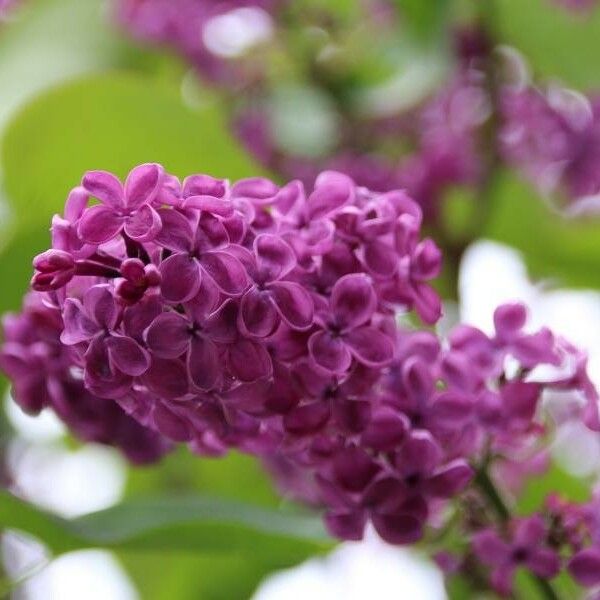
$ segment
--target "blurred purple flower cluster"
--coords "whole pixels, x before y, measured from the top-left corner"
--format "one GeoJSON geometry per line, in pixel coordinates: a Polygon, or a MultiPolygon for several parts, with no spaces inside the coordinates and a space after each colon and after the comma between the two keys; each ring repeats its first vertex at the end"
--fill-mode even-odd
{"type": "MultiPolygon", "coordinates": [[[[133,168],[124,183],[106,171],[89,171],[67,199],[64,214],[52,220],[52,248],[35,258],[31,292],[20,315],[5,317],[0,364],[12,380],[15,400],[30,414],[50,406],[81,438],[116,445],[137,463],[158,459],[173,443],[187,443],[195,453],[218,456],[232,447],[258,456],[269,465],[287,493],[323,506],[328,529],[341,539],[360,539],[368,522],[390,543],[403,544],[419,541],[428,526],[440,525],[449,500],[469,502],[474,476],[494,456],[495,478],[508,489],[540,449],[551,422],[541,404],[544,393],[562,392],[564,417],[583,420],[591,429],[600,430],[597,393],[586,374],[586,356],[546,329],[528,332],[524,307],[515,303],[497,308],[493,336],[466,325],[457,326],[444,341],[432,332],[398,328],[396,316],[413,308],[424,322],[434,324],[441,314],[441,302],[429,282],[440,272],[441,253],[430,239],[421,239],[422,210],[404,191],[372,192],[338,171],[324,171],[309,191],[297,180],[281,187],[262,177],[233,182],[195,174],[181,182],[154,163],[133,168]]],[[[489,564],[490,546],[502,549],[491,579],[504,590],[517,563],[544,577],[553,575],[559,558],[539,549],[541,517],[515,525],[514,541],[506,541],[485,522],[472,529],[475,552],[483,565],[489,564]]],[[[586,582],[586,566],[598,556],[587,537],[568,564],[579,580],[586,582]]]]}
{"type": "Polygon", "coordinates": [[[270,37],[274,24],[272,16],[288,0],[119,0],[116,7],[116,19],[139,39],[172,47],[187,60],[200,75],[212,82],[236,88],[252,82],[254,75],[260,76],[260,70],[255,70],[247,61],[243,68],[234,59],[253,47],[259,45],[270,37]]]}
{"type": "MultiPolygon", "coordinates": [[[[253,43],[277,38],[282,45],[288,36],[284,14],[285,0],[237,0],[233,2],[208,2],[204,0],[121,0],[117,3],[119,21],[138,38],[169,45],[183,55],[202,77],[219,86],[225,93],[238,92],[233,98],[232,127],[247,149],[260,161],[285,179],[298,178],[310,186],[323,167],[345,172],[359,184],[381,192],[404,187],[420,205],[426,219],[436,220],[440,205],[449,190],[459,186],[477,188],[487,176],[491,162],[501,162],[522,172],[546,194],[558,195],[571,203],[600,193],[600,180],[594,167],[600,152],[599,108],[597,100],[562,89],[539,90],[523,76],[525,66],[505,65],[504,71],[522,70],[518,83],[503,75],[492,41],[477,27],[461,29],[454,34],[454,68],[444,82],[414,105],[402,108],[386,118],[354,112],[346,106],[340,107],[339,143],[317,159],[292,152],[279,141],[272,107],[273,83],[269,79],[269,50],[255,57],[249,51],[253,43]],[[239,30],[238,38],[249,43],[238,51],[218,45],[219,19],[227,20],[228,32],[239,30]],[[389,151],[391,146],[407,148],[401,155],[389,151]],[[496,72],[493,82],[489,73],[492,63],[496,72]]],[[[389,21],[401,19],[388,3],[364,3],[364,22],[373,29],[370,34],[385,36],[389,21]],[[386,19],[379,13],[385,9],[386,19]]],[[[319,74],[319,57],[307,67],[313,78],[306,84],[315,86],[336,105],[341,91],[327,79],[329,73],[319,74]]],[[[562,1],[573,9],[590,8],[590,1],[562,1]]],[[[303,60],[293,47],[286,49],[292,60],[303,60]]],[[[275,61],[282,49],[275,43],[271,49],[275,61]]],[[[314,28],[321,28],[325,38],[327,26],[318,21],[314,28]]],[[[317,11],[317,18],[326,23],[325,13],[317,11]]]]}
{"type": "Polygon", "coordinates": [[[18,4],[19,0],[0,0],[0,21],[6,18],[12,10],[14,10],[15,6],[18,4]]]}

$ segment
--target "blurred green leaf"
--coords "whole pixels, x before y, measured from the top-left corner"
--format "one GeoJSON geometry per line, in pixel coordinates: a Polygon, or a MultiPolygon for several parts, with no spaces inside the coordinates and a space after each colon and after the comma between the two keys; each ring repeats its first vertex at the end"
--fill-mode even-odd
{"type": "Polygon", "coordinates": [[[589,11],[571,11],[555,6],[548,0],[495,0],[495,18],[493,24],[500,43],[512,45],[523,53],[538,75],[548,78],[558,78],[568,85],[586,89],[600,85],[600,72],[594,59],[600,52],[600,9],[596,8],[589,11]]]}
{"type": "Polygon", "coordinates": [[[590,486],[589,481],[571,475],[553,464],[547,472],[539,477],[533,477],[528,480],[517,502],[517,510],[519,514],[528,515],[540,510],[549,494],[554,493],[558,493],[566,499],[577,502],[582,502],[589,500],[590,492],[590,486]]]}
{"type": "Polygon", "coordinates": [[[4,25],[0,41],[0,127],[4,124],[10,113],[33,94],[49,86],[83,74],[117,66],[149,71],[161,70],[164,63],[173,60],[164,54],[137,47],[118,31],[118,27],[112,21],[105,0],[29,0],[20,6],[14,22],[4,25]]]}
{"type": "Polygon", "coordinates": [[[565,286],[600,288],[600,219],[587,218],[581,219],[568,218],[554,210],[540,198],[538,193],[516,176],[505,173],[499,178],[487,201],[490,203],[488,220],[480,235],[510,245],[522,252],[531,273],[535,276],[555,279],[555,283],[565,286]]]}
{"type": "Polygon", "coordinates": [[[269,477],[255,458],[236,452],[231,452],[224,457],[215,459],[201,458],[191,453],[187,448],[183,447],[172,452],[155,465],[130,470],[127,485],[127,494],[133,496],[148,495],[163,490],[168,490],[172,493],[206,493],[268,507],[278,507],[281,503],[281,499],[276,493],[269,477]]]}
{"type": "Polygon", "coordinates": [[[27,289],[33,272],[32,265],[32,260],[35,255],[48,248],[50,243],[49,223],[44,225],[20,231],[15,229],[2,232],[2,245],[0,245],[0,276],[7,284],[2,286],[2,292],[0,296],[0,315],[7,311],[15,311],[20,308],[23,296],[27,289]]]}
{"type": "Polygon", "coordinates": [[[162,163],[168,171],[181,177],[197,171],[234,179],[255,174],[260,171],[232,138],[218,106],[213,103],[194,110],[184,105],[177,91],[150,79],[123,74],[112,73],[76,81],[43,94],[19,112],[7,128],[2,145],[2,162],[7,196],[18,222],[49,222],[50,215],[61,210],[68,191],[79,182],[83,173],[89,169],[107,169],[122,177],[136,164],[149,161],[162,163]]]}
{"type": "Polygon", "coordinates": [[[185,553],[145,553],[117,551],[117,555],[136,585],[140,597],[146,600],[223,600],[250,598],[260,582],[272,569],[268,564],[256,560],[251,556],[202,555],[185,553]]]}
{"type": "Polygon", "coordinates": [[[432,40],[442,35],[443,29],[450,14],[451,0],[395,0],[395,2],[410,28],[418,37],[428,40],[432,40]]]}
{"type": "Polygon", "coordinates": [[[7,492],[1,492],[0,497],[0,527],[20,530],[39,538],[54,552],[59,553],[81,548],[96,547],[131,549],[149,551],[186,551],[249,555],[260,561],[264,560],[275,567],[286,566],[331,546],[320,520],[316,517],[268,510],[229,501],[201,496],[187,497],[183,496],[130,500],[105,510],[69,520],[57,517],[19,499],[7,492]]]}

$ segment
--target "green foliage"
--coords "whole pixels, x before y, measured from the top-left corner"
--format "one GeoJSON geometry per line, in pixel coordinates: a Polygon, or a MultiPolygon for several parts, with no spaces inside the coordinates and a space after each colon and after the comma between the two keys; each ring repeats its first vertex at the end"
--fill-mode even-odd
{"type": "Polygon", "coordinates": [[[450,10],[451,4],[450,0],[396,0],[396,3],[402,16],[406,18],[406,21],[411,31],[418,37],[424,40],[430,41],[434,40],[443,34],[445,25],[450,14],[450,10]]]}
{"type": "Polygon", "coordinates": [[[577,219],[565,217],[543,202],[531,186],[513,175],[503,174],[497,181],[487,200],[489,204],[487,221],[480,235],[509,245],[522,252],[528,267],[533,275],[553,279],[556,284],[563,286],[600,288],[600,218],[577,219]]]}
{"type": "Polygon", "coordinates": [[[553,464],[547,472],[539,477],[533,477],[529,478],[518,500],[516,508],[518,513],[524,515],[529,515],[543,507],[545,501],[549,494],[554,493],[558,493],[565,499],[577,502],[583,502],[590,499],[590,488],[589,481],[574,476],[560,469],[557,465],[553,464]]]}
{"type": "Polygon", "coordinates": [[[585,12],[581,14],[554,6],[550,0],[495,0],[495,12],[494,25],[497,37],[504,44],[513,45],[522,52],[537,74],[548,80],[558,78],[568,85],[580,88],[584,91],[600,85],[600,71],[592,57],[598,56],[600,49],[600,9],[596,8],[591,13],[585,12]]]}
{"type": "Polygon", "coordinates": [[[166,489],[171,493],[189,493],[194,492],[207,493],[263,506],[276,508],[281,504],[281,500],[274,490],[271,481],[257,460],[241,453],[233,452],[222,458],[202,458],[193,454],[186,448],[180,448],[164,458],[159,464],[137,469],[132,469],[129,474],[127,492],[129,496],[149,495],[166,489]]]}
{"type": "Polygon", "coordinates": [[[109,68],[132,68],[147,72],[159,72],[163,66],[172,62],[171,58],[159,52],[137,47],[112,26],[104,0],[28,0],[19,7],[19,18],[8,26],[3,26],[0,38],[0,128],[4,125],[11,112],[32,95],[48,87],[86,73],[103,71],[109,68]]]}
{"type": "Polygon", "coordinates": [[[102,168],[123,176],[136,164],[152,161],[162,163],[168,171],[181,176],[195,172],[204,172],[233,179],[254,174],[259,170],[233,140],[216,105],[207,105],[195,111],[185,106],[176,91],[152,80],[130,75],[113,73],[79,80],[43,94],[20,112],[7,128],[2,147],[2,160],[7,194],[18,221],[47,223],[52,213],[60,211],[69,190],[78,183],[83,172],[89,169],[102,168]]]}
{"type": "Polygon", "coordinates": [[[232,554],[247,554],[270,563],[273,567],[282,567],[294,563],[311,554],[327,549],[330,544],[319,519],[311,516],[273,511],[220,499],[203,496],[165,496],[156,499],[148,498],[127,501],[108,509],[70,520],[56,517],[3,491],[0,495],[0,527],[21,530],[43,540],[53,552],[59,553],[82,548],[99,547],[143,550],[212,552],[232,554]]]}

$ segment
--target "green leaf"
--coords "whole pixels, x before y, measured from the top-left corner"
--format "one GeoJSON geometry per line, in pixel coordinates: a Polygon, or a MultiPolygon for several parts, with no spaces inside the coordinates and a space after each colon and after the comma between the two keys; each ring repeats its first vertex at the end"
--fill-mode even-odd
{"type": "Polygon", "coordinates": [[[409,27],[417,36],[426,40],[432,40],[441,35],[447,22],[450,12],[451,2],[448,0],[396,0],[400,13],[406,20],[409,27]]]}
{"type": "Polygon", "coordinates": [[[522,252],[532,275],[555,279],[555,283],[563,286],[600,288],[600,219],[589,218],[583,219],[568,218],[549,207],[531,186],[513,175],[505,173],[498,180],[488,199],[490,211],[486,225],[480,235],[509,245],[522,252]]]}
{"type": "Polygon", "coordinates": [[[166,456],[157,464],[129,470],[127,492],[131,497],[155,494],[165,490],[182,494],[193,493],[206,493],[220,497],[229,498],[266,507],[275,508],[281,505],[281,499],[273,488],[272,482],[257,459],[237,452],[230,452],[224,457],[216,459],[202,458],[190,452],[188,448],[181,447],[166,456]]]}
{"type": "Polygon", "coordinates": [[[47,87],[83,74],[118,66],[154,71],[170,60],[159,53],[137,48],[120,33],[117,26],[112,22],[104,0],[28,0],[19,7],[15,21],[3,26],[0,41],[0,128],[11,112],[32,95],[47,87]]]}
{"type": "Polygon", "coordinates": [[[590,482],[584,479],[578,478],[560,469],[557,465],[553,464],[547,472],[539,477],[530,478],[522,491],[517,503],[517,510],[520,514],[529,515],[539,510],[543,507],[545,501],[548,495],[552,493],[558,493],[566,499],[576,502],[583,502],[589,500],[590,492],[590,482]]]}
{"type": "Polygon", "coordinates": [[[184,105],[177,90],[150,79],[126,74],[112,73],[78,80],[44,94],[25,107],[8,126],[2,145],[2,160],[7,196],[18,222],[48,222],[51,215],[61,210],[68,191],[77,184],[87,169],[108,169],[123,177],[135,165],[144,162],[160,162],[169,171],[181,177],[194,172],[202,172],[233,179],[257,174],[260,170],[241,149],[229,133],[219,107],[214,102],[195,110],[184,105]]]}
{"type": "Polygon", "coordinates": [[[134,582],[141,598],[148,600],[214,600],[250,598],[260,582],[272,569],[269,565],[256,561],[250,556],[203,555],[184,553],[148,553],[118,551],[117,556],[134,582]]]}
{"type": "Polygon", "coordinates": [[[495,16],[493,24],[500,43],[512,45],[522,52],[538,74],[545,78],[555,79],[559,78],[566,84],[587,90],[600,84],[600,73],[595,58],[600,52],[600,9],[596,8],[589,12],[578,13],[554,6],[547,0],[495,0],[495,16]]]}
{"type": "Polygon", "coordinates": [[[191,497],[173,497],[130,500],[108,509],[70,520],[57,517],[19,499],[7,492],[1,492],[0,497],[0,528],[17,529],[41,539],[53,551],[57,553],[88,547],[99,547],[168,552],[173,551],[185,551],[248,555],[277,567],[291,564],[330,547],[331,543],[317,517],[268,510],[224,500],[199,496],[191,497]]]}
{"type": "Polygon", "coordinates": [[[33,272],[32,265],[32,260],[35,255],[48,248],[50,243],[49,224],[20,231],[12,229],[2,232],[2,245],[0,245],[0,277],[4,283],[9,281],[9,285],[3,285],[0,297],[0,315],[8,311],[16,311],[20,309],[23,296],[27,289],[33,272]]]}

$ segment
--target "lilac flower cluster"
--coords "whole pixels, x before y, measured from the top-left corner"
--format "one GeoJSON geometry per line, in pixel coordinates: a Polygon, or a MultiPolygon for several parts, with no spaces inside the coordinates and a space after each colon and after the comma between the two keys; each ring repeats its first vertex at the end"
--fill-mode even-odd
{"type": "Polygon", "coordinates": [[[115,402],[97,397],[87,389],[70,348],[61,343],[60,337],[64,327],[60,308],[43,295],[33,292],[26,296],[21,315],[6,315],[3,320],[4,343],[0,351],[0,367],[12,381],[12,396],[25,413],[35,415],[45,408],[51,408],[77,437],[85,441],[107,444],[117,447],[136,465],[157,461],[170,447],[169,442],[158,433],[143,426],[130,416],[115,402]]]}
{"type": "Polygon", "coordinates": [[[375,385],[370,386],[371,409],[363,427],[334,454],[332,462],[316,465],[317,479],[328,507],[327,522],[334,534],[349,539],[361,539],[366,520],[370,519],[381,537],[392,543],[411,543],[421,538],[425,523],[439,515],[445,500],[458,496],[472,479],[474,466],[487,463],[487,456],[494,456],[497,464],[508,463],[528,451],[533,439],[540,439],[547,430],[540,401],[545,390],[559,389],[572,391],[575,411],[572,418],[583,418],[591,429],[599,430],[598,397],[585,374],[585,359],[564,341],[557,339],[546,328],[534,333],[524,333],[525,311],[521,305],[506,305],[495,311],[496,333],[492,338],[469,326],[459,326],[448,337],[449,346],[444,348],[434,333],[398,331],[395,360],[375,385]],[[567,372],[547,378],[536,376],[536,368],[545,365],[568,365],[567,372]]]}
{"type": "MultiPolygon", "coordinates": [[[[556,495],[550,495],[547,500],[544,512],[525,518],[513,519],[505,525],[502,532],[492,527],[485,528],[474,535],[471,542],[474,555],[489,570],[491,587],[504,597],[510,595],[513,589],[515,573],[518,568],[524,568],[544,580],[553,579],[564,567],[578,584],[586,588],[591,588],[600,584],[600,515],[597,497],[586,503],[576,504],[562,500],[556,495]]],[[[460,561],[446,559],[446,564],[455,570],[461,569],[460,561]]]]}
{"type": "MultiPolygon", "coordinates": [[[[58,310],[63,328],[59,339],[87,391],[102,399],[115,400],[139,421],[175,441],[190,441],[199,452],[216,453],[232,445],[244,447],[278,444],[287,433],[306,434],[332,420],[331,403],[320,402],[323,390],[301,393],[289,368],[292,362],[306,366],[308,381],[345,381],[351,374],[381,369],[393,360],[394,342],[389,330],[395,307],[415,308],[425,321],[434,322],[440,315],[440,300],[427,282],[439,273],[441,256],[431,240],[419,241],[420,209],[402,192],[375,195],[337,172],[323,172],[309,195],[297,180],[281,188],[263,178],[246,179],[233,184],[204,175],[190,176],[182,184],[156,164],[134,168],[124,184],[108,172],[89,172],[69,196],[63,216],[55,216],[52,225],[53,248],[35,258],[32,287],[58,310]]],[[[18,380],[22,372],[6,369],[18,380]]]]}
{"type": "MultiPolygon", "coordinates": [[[[493,336],[466,325],[457,326],[444,341],[432,332],[398,328],[396,314],[413,308],[423,321],[434,324],[440,316],[440,301],[429,282],[440,272],[441,254],[431,239],[420,240],[422,212],[404,192],[373,193],[337,171],[322,172],[308,193],[298,180],[281,187],[262,177],[230,182],[196,174],[181,182],[154,163],[136,167],[123,183],[106,171],[90,171],[68,197],[63,215],[52,219],[52,248],[34,259],[33,288],[20,315],[5,318],[5,342],[0,352],[0,366],[12,378],[14,399],[29,413],[50,406],[81,438],[114,444],[136,462],[156,460],[174,443],[186,443],[196,454],[219,455],[234,447],[263,459],[287,493],[324,507],[327,528],[341,539],[360,539],[368,522],[391,544],[413,543],[445,522],[451,500],[468,507],[483,468],[505,490],[512,486],[511,468],[535,449],[554,425],[542,406],[545,392],[560,391],[568,415],[599,431],[598,396],[586,373],[586,357],[546,329],[527,332],[525,308],[517,303],[497,308],[493,336]]],[[[548,511],[500,531],[489,518],[465,526],[472,538],[473,553],[484,567],[495,552],[492,580],[501,592],[509,588],[514,567],[523,565],[541,577],[555,574],[561,561],[546,548],[548,511]]],[[[588,566],[598,559],[597,533],[586,533],[571,550],[568,568],[584,584],[592,580],[588,566]]],[[[580,507],[563,511],[569,524],[594,511],[580,507]]]]}
{"type": "Polygon", "coordinates": [[[504,122],[499,141],[502,155],[507,162],[520,168],[544,191],[548,192],[558,188],[574,199],[580,199],[600,193],[600,179],[596,167],[600,151],[600,102],[597,97],[589,99],[581,95],[561,89],[551,89],[545,94],[533,89],[517,90],[506,90],[501,99],[504,122]]]}

